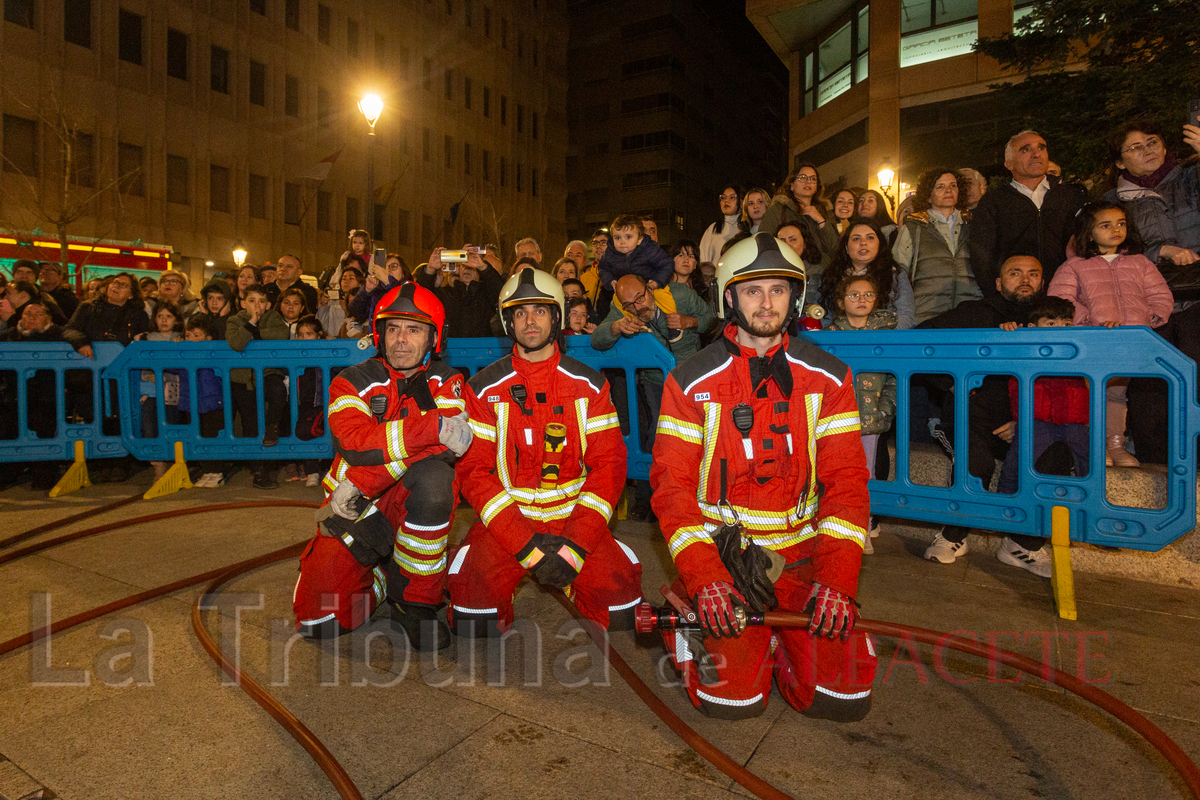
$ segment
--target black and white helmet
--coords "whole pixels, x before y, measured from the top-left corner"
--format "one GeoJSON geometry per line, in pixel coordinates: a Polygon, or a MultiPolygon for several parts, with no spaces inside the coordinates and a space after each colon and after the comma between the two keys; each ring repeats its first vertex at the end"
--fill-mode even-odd
{"type": "Polygon", "coordinates": [[[500,317],[506,334],[512,337],[512,309],[518,306],[528,304],[549,304],[555,306],[559,312],[551,336],[556,339],[566,316],[565,299],[560,283],[546,272],[532,267],[526,266],[507,280],[500,292],[498,304],[500,317]]]}
{"type": "Polygon", "coordinates": [[[806,285],[806,275],[804,263],[786,243],[770,234],[760,232],[733,245],[724,253],[717,267],[716,274],[720,316],[727,320],[733,319],[740,327],[749,328],[749,324],[738,307],[736,292],[731,291],[732,303],[726,303],[725,290],[738,282],[776,277],[787,278],[792,286],[792,301],[789,305],[789,313],[784,322],[785,329],[799,316],[804,300],[806,285]]]}

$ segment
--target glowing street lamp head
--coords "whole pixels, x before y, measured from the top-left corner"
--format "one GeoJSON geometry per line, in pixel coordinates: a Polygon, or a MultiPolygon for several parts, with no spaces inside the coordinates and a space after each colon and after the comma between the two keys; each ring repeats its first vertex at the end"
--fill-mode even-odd
{"type": "Polygon", "coordinates": [[[367,94],[358,102],[358,108],[364,115],[370,127],[370,132],[373,136],[376,123],[382,112],[384,105],[382,99],[378,95],[372,94],[367,94]]]}
{"type": "Polygon", "coordinates": [[[248,253],[244,245],[239,242],[235,246],[232,252],[232,256],[237,267],[240,269],[244,264],[248,253]]]}
{"type": "Polygon", "coordinates": [[[895,177],[895,172],[889,160],[884,160],[877,174],[879,183],[885,193],[889,191],[893,184],[895,177]]]}

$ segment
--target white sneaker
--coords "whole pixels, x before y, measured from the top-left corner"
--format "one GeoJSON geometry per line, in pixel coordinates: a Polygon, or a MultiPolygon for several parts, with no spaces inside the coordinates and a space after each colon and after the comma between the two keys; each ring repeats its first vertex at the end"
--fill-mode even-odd
{"type": "Polygon", "coordinates": [[[877,521],[874,517],[870,517],[868,534],[870,538],[877,538],[880,534],[880,527],[877,521]]]}
{"type": "Polygon", "coordinates": [[[870,537],[865,538],[864,550],[864,554],[874,554],[874,549],[872,541],[870,537]]]}
{"type": "Polygon", "coordinates": [[[202,488],[215,488],[219,485],[218,481],[221,476],[217,473],[205,473],[194,485],[195,487],[202,488]]]}
{"type": "Polygon", "coordinates": [[[317,473],[310,473],[307,477],[305,485],[307,487],[316,487],[320,485],[320,475],[317,473]]]}
{"type": "Polygon", "coordinates": [[[1045,546],[1035,551],[1027,550],[1008,537],[1004,537],[997,553],[997,559],[1006,564],[1022,568],[1040,577],[1050,578],[1052,570],[1050,554],[1045,546]]]}
{"type": "Polygon", "coordinates": [[[940,531],[925,552],[924,556],[925,560],[936,561],[945,564],[951,564],[960,556],[965,555],[968,551],[968,546],[965,540],[959,544],[947,540],[940,531]]]}

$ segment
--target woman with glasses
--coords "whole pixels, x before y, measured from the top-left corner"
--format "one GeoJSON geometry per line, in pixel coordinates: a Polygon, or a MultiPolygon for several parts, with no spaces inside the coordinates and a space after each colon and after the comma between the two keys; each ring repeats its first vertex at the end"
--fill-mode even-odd
{"type": "Polygon", "coordinates": [[[774,234],[786,224],[795,224],[800,229],[805,241],[815,242],[821,253],[820,267],[826,266],[837,248],[839,237],[833,220],[826,221],[830,214],[823,198],[823,187],[816,166],[806,162],[799,165],[788,177],[778,190],[760,223],[760,231],[774,234]]]}
{"type": "Polygon", "coordinates": [[[739,211],[742,194],[741,188],[732,184],[724,187],[718,198],[722,218],[710,225],[701,238],[699,256],[700,261],[705,262],[717,263],[727,242],[739,233],[739,211]]]}
{"type": "MultiPolygon", "coordinates": [[[[1123,203],[1129,220],[1144,239],[1146,257],[1152,261],[1169,260],[1176,265],[1182,266],[1200,263],[1200,200],[1198,196],[1198,167],[1196,163],[1180,164],[1166,148],[1162,131],[1157,125],[1146,121],[1133,121],[1117,129],[1109,140],[1113,189],[1105,194],[1104,199],[1123,203]]],[[[1183,139],[1200,154],[1200,120],[1183,128],[1183,139]]]]}

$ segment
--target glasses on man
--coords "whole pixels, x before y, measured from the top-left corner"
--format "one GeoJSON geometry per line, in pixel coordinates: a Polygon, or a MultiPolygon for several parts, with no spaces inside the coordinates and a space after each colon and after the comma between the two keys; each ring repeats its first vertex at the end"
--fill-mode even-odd
{"type": "Polygon", "coordinates": [[[875,292],[851,292],[846,295],[847,299],[856,301],[859,300],[873,300],[877,297],[875,292]]]}
{"type": "Polygon", "coordinates": [[[622,308],[627,311],[632,311],[646,299],[649,292],[649,288],[644,288],[640,294],[630,300],[630,301],[621,303],[622,308]]]}
{"type": "Polygon", "coordinates": [[[1162,139],[1158,137],[1150,137],[1143,142],[1134,144],[1126,148],[1121,153],[1128,154],[1139,156],[1146,152],[1153,151],[1158,151],[1163,145],[1162,139]]]}

